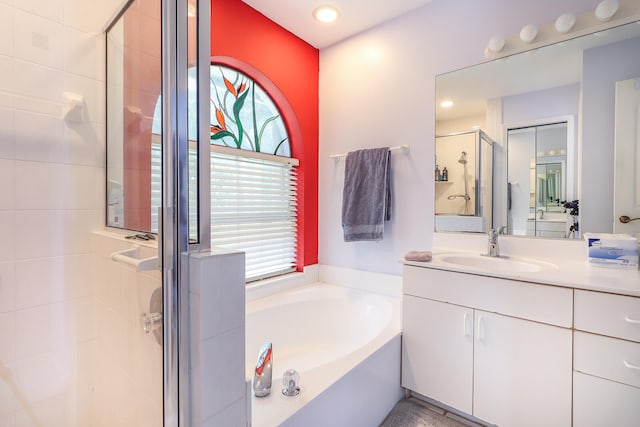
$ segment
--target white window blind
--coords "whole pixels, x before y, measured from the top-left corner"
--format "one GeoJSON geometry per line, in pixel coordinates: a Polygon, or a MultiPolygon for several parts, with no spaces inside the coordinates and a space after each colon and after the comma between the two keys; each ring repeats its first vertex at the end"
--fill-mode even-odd
{"type": "Polygon", "coordinates": [[[297,227],[296,213],[297,207],[297,177],[293,159],[264,155],[257,156],[253,153],[212,146],[211,165],[211,245],[244,251],[246,255],[246,281],[256,280],[295,270],[296,259],[297,227]]]}
{"type": "MultiPolygon", "coordinates": [[[[157,233],[159,229],[158,207],[160,207],[162,202],[161,196],[162,184],[162,163],[161,138],[159,134],[152,134],[151,157],[151,231],[157,233]]],[[[188,153],[189,171],[188,169],[189,179],[189,239],[197,239],[197,213],[198,209],[197,204],[197,158],[196,143],[190,140],[190,145],[188,153]]]]}
{"type": "MultiPolygon", "coordinates": [[[[211,245],[246,252],[246,266],[245,277],[247,282],[295,271],[297,239],[297,176],[295,166],[298,160],[215,146],[211,146],[211,245]]],[[[160,204],[161,167],[160,144],[152,144],[152,207],[160,204]]],[[[190,232],[195,232],[196,222],[196,213],[192,206],[196,206],[196,183],[191,181],[189,190],[190,220],[190,232]]],[[[190,180],[196,176],[197,163],[190,150],[189,172],[190,180]]],[[[157,228],[157,212],[152,210],[152,225],[157,228]]]]}
{"type": "Polygon", "coordinates": [[[152,134],[151,155],[151,231],[157,233],[159,230],[159,224],[158,207],[160,207],[162,203],[162,196],[161,192],[162,188],[162,163],[161,140],[161,136],[158,134],[152,134]]]}

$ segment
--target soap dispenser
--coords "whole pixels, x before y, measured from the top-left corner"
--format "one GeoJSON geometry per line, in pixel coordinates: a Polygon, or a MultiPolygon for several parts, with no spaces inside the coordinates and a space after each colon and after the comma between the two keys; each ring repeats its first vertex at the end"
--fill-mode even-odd
{"type": "Polygon", "coordinates": [[[435,181],[440,181],[441,179],[440,170],[437,164],[436,163],[435,174],[435,181]]]}
{"type": "Polygon", "coordinates": [[[446,167],[447,166],[445,166],[442,171],[442,180],[444,181],[448,181],[448,171],[446,167]]]}

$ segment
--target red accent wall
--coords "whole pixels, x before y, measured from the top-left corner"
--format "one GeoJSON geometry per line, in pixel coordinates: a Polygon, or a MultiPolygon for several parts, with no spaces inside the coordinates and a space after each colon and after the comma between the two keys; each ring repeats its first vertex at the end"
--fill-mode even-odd
{"type": "Polygon", "coordinates": [[[226,56],[236,58],[257,68],[269,78],[281,91],[297,116],[301,131],[301,140],[291,140],[292,155],[300,160],[299,173],[299,232],[301,237],[298,255],[298,267],[318,263],[318,123],[319,117],[318,104],[319,53],[317,49],[303,41],[239,0],[211,0],[211,52],[212,56],[226,56]]]}

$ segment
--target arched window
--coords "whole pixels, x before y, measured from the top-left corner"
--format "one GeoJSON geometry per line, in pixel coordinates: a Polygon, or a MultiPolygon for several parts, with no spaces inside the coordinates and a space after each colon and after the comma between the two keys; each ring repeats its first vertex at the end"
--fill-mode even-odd
{"type": "MultiPolygon", "coordinates": [[[[240,70],[243,64],[233,61],[237,68],[224,64],[212,63],[210,72],[211,106],[211,246],[243,251],[246,253],[246,281],[252,281],[296,270],[298,241],[297,204],[297,159],[291,157],[290,128],[294,127],[294,133],[299,134],[299,128],[288,104],[284,114],[264,87],[246,73],[240,70]]],[[[189,120],[190,126],[189,133],[192,146],[189,158],[190,176],[196,176],[197,163],[195,154],[196,120],[189,120]]],[[[159,143],[152,153],[152,165],[160,165],[161,157],[159,143]]],[[[190,186],[190,209],[196,206],[195,186],[190,186]]],[[[195,104],[195,84],[189,84],[189,100],[195,104]]],[[[151,176],[159,188],[160,173],[151,176]]],[[[260,75],[261,83],[266,81],[263,75],[247,66],[248,70],[260,75]]],[[[276,93],[279,105],[286,101],[280,93],[276,93]]],[[[193,210],[191,224],[195,224],[195,208],[193,210]]],[[[159,197],[159,192],[152,191],[152,197],[159,197]]],[[[272,91],[278,90],[267,81],[272,91]]]]}
{"type": "Polygon", "coordinates": [[[212,113],[211,138],[213,144],[257,152],[289,157],[291,156],[290,141],[281,113],[269,95],[252,79],[240,71],[223,65],[212,64],[211,69],[211,109],[212,113]]]}
{"type": "Polygon", "coordinates": [[[295,270],[297,241],[297,193],[296,172],[297,160],[291,158],[290,138],[281,112],[267,92],[253,79],[241,71],[224,65],[211,64],[211,139],[212,143],[211,184],[211,215],[212,245],[246,251],[246,280],[250,281],[295,270]]]}

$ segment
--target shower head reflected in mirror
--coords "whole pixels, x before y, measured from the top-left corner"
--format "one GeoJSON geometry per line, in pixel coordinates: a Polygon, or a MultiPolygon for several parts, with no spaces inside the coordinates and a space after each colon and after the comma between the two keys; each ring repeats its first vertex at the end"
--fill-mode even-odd
{"type": "Polygon", "coordinates": [[[467,162],[467,158],[466,160],[467,154],[464,150],[463,152],[462,150],[460,159],[457,161],[461,164],[466,164],[467,162]]]}

